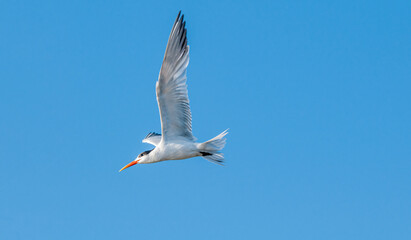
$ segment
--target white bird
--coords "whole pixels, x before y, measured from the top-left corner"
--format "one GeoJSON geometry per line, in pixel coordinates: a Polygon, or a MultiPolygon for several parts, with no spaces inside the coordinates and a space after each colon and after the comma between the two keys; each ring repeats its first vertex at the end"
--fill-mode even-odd
{"type": "Polygon", "coordinates": [[[141,141],[154,145],[154,149],[143,152],[133,161],[123,167],[120,171],[136,164],[140,164],[153,163],[168,160],[178,160],[201,156],[210,161],[219,164],[223,163],[224,157],[221,151],[225,145],[227,130],[221,133],[217,136],[203,143],[197,143],[195,138],[192,133],[191,114],[189,103],[186,81],[186,71],[189,61],[189,48],[186,35],[187,31],[185,27],[184,14],[180,18],[181,10],[174,24],[168,42],[164,58],[156,86],[156,92],[161,121],[161,128],[162,134],[150,133],[141,141]]]}

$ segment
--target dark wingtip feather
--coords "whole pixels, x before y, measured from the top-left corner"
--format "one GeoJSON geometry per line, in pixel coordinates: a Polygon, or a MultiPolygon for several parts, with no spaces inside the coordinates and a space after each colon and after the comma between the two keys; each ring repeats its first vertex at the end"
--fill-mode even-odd
{"type": "Polygon", "coordinates": [[[184,48],[186,46],[187,40],[186,34],[187,30],[185,28],[184,31],[181,37],[180,41],[182,41],[182,47],[184,48]]]}
{"type": "Polygon", "coordinates": [[[180,10],[176,19],[174,23],[174,26],[173,27],[176,25],[180,18],[181,10],[180,10]]]}

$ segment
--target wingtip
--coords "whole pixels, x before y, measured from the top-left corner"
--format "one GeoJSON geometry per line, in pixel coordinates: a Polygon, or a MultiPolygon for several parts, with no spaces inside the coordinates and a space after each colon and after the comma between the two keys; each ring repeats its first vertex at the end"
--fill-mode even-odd
{"type": "Polygon", "coordinates": [[[174,27],[176,25],[180,18],[181,12],[181,10],[180,10],[174,24],[174,27]]]}

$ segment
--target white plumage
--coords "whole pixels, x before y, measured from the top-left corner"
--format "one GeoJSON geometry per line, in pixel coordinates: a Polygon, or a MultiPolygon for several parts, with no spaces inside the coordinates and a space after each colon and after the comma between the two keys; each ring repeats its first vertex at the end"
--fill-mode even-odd
{"type": "Polygon", "coordinates": [[[164,58],[156,86],[156,92],[161,121],[162,134],[149,133],[142,141],[156,146],[153,150],[146,151],[142,153],[133,161],[121,169],[121,171],[135,164],[150,163],[158,162],[168,160],[177,160],[200,156],[220,165],[223,161],[225,156],[220,152],[224,147],[226,139],[224,138],[227,133],[227,130],[210,140],[203,143],[197,143],[195,138],[192,133],[191,117],[186,80],[186,70],[189,63],[189,48],[186,35],[187,31],[185,27],[184,15],[180,16],[179,12],[170,34],[164,58]]]}

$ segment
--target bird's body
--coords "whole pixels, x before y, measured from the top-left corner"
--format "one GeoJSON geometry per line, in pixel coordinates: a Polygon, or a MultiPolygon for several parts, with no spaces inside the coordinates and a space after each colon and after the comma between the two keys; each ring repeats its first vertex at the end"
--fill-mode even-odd
{"type": "Polygon", "coordinates": [[[202,143],[198,143],[192,133],[191,120],[191,113],[189,103],[186,81],[186,71],[189,61],[189,48],[187,41],[184,15],[180,17],[180,12],[173,26],[168,42],[165,55],[156,86],[156,92],[161,121],[162,134],[149,133],[142,141],[156,146],[153,150],[146,151],[142,153],[133,161],[121,169],[120,171],[138,163],[153,163],[168,160],[178,160],[201,156],[215,163],[220,164],[225,160],[221,151],[225,145],[227,130],[210,140],[202,143]]]}
{"type": "Polygon", "coordinates": [[[180,160],[194,157],[201,156],[198,146],[200,144],[190,141],[185,140],[187,139],[178,139],[180,140],[175,140],[168,143],[160,143],[157,147],[152,150],[148,156],[144,160],[140,160],[139,164],[140,163],[153,163],[168,160],[180,160]]]}

